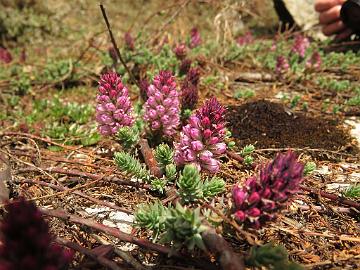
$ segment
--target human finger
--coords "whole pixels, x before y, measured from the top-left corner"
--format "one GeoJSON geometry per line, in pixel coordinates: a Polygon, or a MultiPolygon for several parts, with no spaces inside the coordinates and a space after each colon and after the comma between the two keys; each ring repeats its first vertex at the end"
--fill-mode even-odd
{"type": "Polygon", "coordinates": [[[345,29],[346,27],[342,21],[340,20],[337,21],[327,25],[323,26],[322,31],[325,35],[330,36],[334,34],[338,33],[345,29]]]}
{"type": "Polygon", "coordinates": [[[338,34],[336,36],[334,40],[339,41],[346,39],[352,35],[353,33],[353,31],[351,29],[347,28],[346,29],[342,31],[338,34]]]}
{"type": "Polygon", "coordinates": [[[341,5],[347,0],[317,0],[315,4],[315,10],[318,12],[323,12],[337,5],[341,5]]]}
{"type": "Polygon", "coordinates": [[[339,5],[337,5],[321,13],[320,12],[319,19],[320,24],[329,24],[336,21],[340,18],[340,14],[341,6],[339,5]]]}

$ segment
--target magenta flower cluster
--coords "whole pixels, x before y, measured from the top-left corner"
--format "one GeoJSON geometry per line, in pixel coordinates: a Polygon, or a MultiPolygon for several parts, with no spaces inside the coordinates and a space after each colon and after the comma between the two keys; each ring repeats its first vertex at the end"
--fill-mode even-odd
{"type": "Polygon", "coordinates": [[[254,38],[251,32],[249,31],[244,34],[244,35],[237,38],[236,41],[238,45],[243,46],[247,45],[253,42],[254,40],[254,38]]]}
{"type": "Polygon", "coordinates": [[[189,46],[191,49],[197,47],[202,43],[201,36],[199,30],[195,27],[191,29],[190,34],[190,41],[189,46]]]}
{"type": "Polygon", "coordinates": [[[182,166],[186,164],[192,164],[200,170],[205,170],[211,173],[216,173],[220,167],[220,162],[218,159],[226,150],[226,144],[224,143],[225,131],[225,115],[226,109],[218,102],[216,98],[212,98],[207,100],[203,107],[196,111],[196,113],[189,118],[187,125],[183,127],[180,136],[180,142],[175,144],[175,153],[174,160],[178,166],[182,166]]]}
{"type": "Polygon", "coordinates": [[[290,67],[287,58],[281,55],[282,56],[278,56],[277,59],[276,63],[275,72],[279,75],[281,75],[287,72],[289,69],[290,67]]]}
{"type": "Polygon", "coordinates": [[[6,64],[10,63],[12,60],[12,56],[11,54],[7,49],[0,47],[0,61],[6,64]]]}
{"type": "Polygon", "coordinates": [[[126,32],[124,35],[124,39],[126,47],[130,50],[134,50],[135,48],[135,42],[131,34],[129,33],[131,32],[126,32]]]}
{"type": "Polygon", "coordinates": [[[298,54],[300,57],[304,58],[305,56],[306,50],[309,48],[310,44],[309,39],[306,37],[301,35],[297,35],[294,40],[293,46],[292,47],[291,52],[298,54]]]}
{"type": "Polygon", "coordinates": [[[234,204],[234,217],[237,222],[244,225],[244,227],[249,228],[259,229],[267,222],[273,220],[276,216],[276,212],[283,208],[287,200],[294,194],[298,192],[300,184],[302,181],[304,166],[298,162],[296,154],[289,150],[286,154],[278,154],[274,160],[263,167],[260,171],[260,175],[249,178],[242,188],[237,185],[234,186],[232,193],[234,204]]]}
{"type": "Polygon", "coordinates": [[[313,69],[318,70],[321,68],[322,63],[321,54],[320,56],[319,52],[314,52],[311,56],[307,61],[306,63],[306,67],[309,68],[313,69]]]}
{"type": "Polygon", "coordinates": [[[186,57],[187,53],[187,49],[186,44],[182,43],[181,43],[177,45],[176,46],[173,50],[174,53],[179,60],[183,60],[186,57]]]}
{"type": "Polygon", "coordinates": [[[22,198],[12,202],[5,206],[6,212],[1,224],[0,243],[0,270],[18,270],[22,269],[33,270],[52,270],[65,269],[71,261],[74,253],[52,242],[54,237],[50,234],[48,225],[43,218],[41,213],[34,204],[22,198]]]}
{"type": "Polygon", "coordinates": [[[174,134],[180,122],[180,108],[179,95],[174,77],[170,71],[161,71],[154,79],[152,84],[148,87],[147,92],[148,98],[145,104],[145,113],[144,118],[149,124],[150,129],[154,132],[163,135],[170,136],[174,134]]]}
{"type": "Polygon", "coordinates": [[[198,68],[190,68],[190,69],[187,74],[187,75],[182,84],[181,91],[181,106],[182,110],[188,109],[193,110],[195,107],[197,103],[199,98],[198,93],[198,88],[197,88],[200,78],[200,72],[198,68]]]}
{"type": "Polygon", "coordinates": [[[143,79],[141,79],[139,83],[140,87],[140,95],[142,99],[145,102],[146,101],[148,97],[147,94],[147,90],[150,85],[147,79],[145,78],[143,79]]]}
{"type": "Polygon", "coordinates": [[[124,86],[119,75],[114,72],[109,72],[101,76],[98,89],[99,93],[97,96],[96,119],[99,125],[98,129],[101,135],[111,135],[116,133],[120,127],[127,126],[131,126],[134,121],[132,114],[133,109],[130,100],[128,93],[128,89],[124,86]]]}
{"type": "Polygon", "coordinates": [[[179,69],[179,74],[180,76],[184,75],[188,73],[191,67],[192,61],[189,59],[184,59],[180,62],[179,69]]]}

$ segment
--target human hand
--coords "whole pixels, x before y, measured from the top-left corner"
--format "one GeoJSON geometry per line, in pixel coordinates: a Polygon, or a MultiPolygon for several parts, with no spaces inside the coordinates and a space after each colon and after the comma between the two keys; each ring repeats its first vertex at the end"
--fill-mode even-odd
{"type": "Polygon", "coordinates": [[[315,0],[315,10],[320,13],[319,16],[319,21],[322,26],[322,31],[325,35],[330,36],[336,34],[335,40],[340,40],[345,39],[351,35],[352,33],[351,29],[347,28],[340,18],[340,12],[342,4],[347,0],[315,0]]]}

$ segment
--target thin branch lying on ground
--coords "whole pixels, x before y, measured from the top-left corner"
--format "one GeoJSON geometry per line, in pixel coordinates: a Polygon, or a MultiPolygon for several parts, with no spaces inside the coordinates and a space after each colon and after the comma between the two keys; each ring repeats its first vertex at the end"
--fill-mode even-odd
{"type": "MultiPolygon", "coordinates": [[[[150,189],[150,185],[145,184],[137,182],[133,182],[128,180],[124,180],[120,179],[115,176],[106,176],[95,174],[88,173],[80,171],[74,170],[65,169],[54,167],[50,167],[52,168],[41,168],[41,169],[50,173],[56,173],[73,176],[77,176],[87,178],[94,179],[92,180],[102,179],[102,180],[116,183],[120,185],[125,185],[137,188],[150,189]]],[[[18,173],[33,172],[39,171],[37,169],[30,167],[28,168],[21,168],[17,170],[18,173]]]]}
{"type": "Polygon", "coordinates": [[[49,139],[43,138],[32,134],[19,132],[2,132],[4,133],[0,133],[0,137],[8,136],[11,137],[17,137],[36,140],[44,142],[48,144],[57,146],[67,150],[76,152],[82,154],[88,155],[89,156],[94,157],[96,156],[96,160],[97,159],[110,163],[109,162],[113,164],[114,162],[111,160],[97,156],[93,154],[94,153],[88,153],[79,150],[79,147],[70,146],[58,143],[53,141],[49,139]]]}
{"type": "Polygon", "coordinates": [[[117,56],[129,75],[130,78],[133,83],[135,83],[139,89],[141,88],[139,82],[137,81],[132,73],[126,64],[122,56],[118,47],[115,39],[112,32],[110,24],[108,20],[106,12],[104,7],[101,3],[100,5],[100,7],[102,14],[102,15],[106,24],[107,30],[108,28],[109,35],[117,56]]]}
{"type": "Polygon", "coordinates": [[[138,246],[167,255],[171,253],[175,257],[184,259],[179,253],[171,251],[171,249],[165,246],[162,246],[151,242],[145,239],[141,239],[131,235],[123,232],[116,228],[109,227],[100,223],[96,222],[95,220],[83,218],[78,216],[69,214],[62,210],[50,210],[41,208],[43,209],[40,209],[43,214],[47,216],[54,217],[70,222],[86,226],[117,238],[122,241],[123,241],[138,245],[138,246]]]}
{"type": "Polygon", "coordinates": [[[129,253],[121,250],[111,243],[107,241],[103,238],[98,235],[94,234],[90,235],[98,242],[104,245],[111,245],[114,251],[114,252],[135,269],[138,270],[146,270],[147,268],[140,263],[129,253]]]}
{"type": "Polygon", "coordinates": [[[40,185],[45,186],[61,191],[72,191],[72,194],[75,194],[99,205],[105,206],[115,210],[123,212],[128,214],[132,214],[134,212],[133,211],[126,209],[120,207],[114,204],[110,203],[106,201],[102,201],[93,197],[90,196],[78,190],[69,189],[69,188],[63,186],[57,185],[56,185],[42,181],[28,179],[24,179],[22,180],[18,180],[14,182],[19,184],[23,183],[27,183],[40,185]]]}
{"type": "Polygon", "coordinates": [[[309,187],[301,186],[301,189],[314,195],[319,195],[323,197],[331,200],[335,202],[353,207],[358,210],[360,210],[360,203],[353,201],[337,195],[328,193],[323,191],[310,188],[309,187]]]}
{"type": "Polygon", "coordinates": [[[115,262],[108,259],[102,256],[100,256],[96,254],[91,250],[84,247],[76,243],[67,240],[62,238],[56,238],[55,240],[58,244],[62,245],[79,252],[91,258],[96,261],[103,266],[110,269],[115,270],[122,270],[125,268],[120,268],[115,262]]]}

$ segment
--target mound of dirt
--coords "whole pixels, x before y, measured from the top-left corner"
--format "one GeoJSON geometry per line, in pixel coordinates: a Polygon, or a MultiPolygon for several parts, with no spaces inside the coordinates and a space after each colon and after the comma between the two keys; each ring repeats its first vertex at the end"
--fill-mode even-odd
{"type": "Polygon", "coordinates": [[[264,100],[260,100],[249,103],[242,104],[241,106],[231,106],[228,108],[227,121],[234,138],[238,139],[239,145],[254,144],[258,148],[281,148],[285,147],[300,148],[304,147],[325,149],[330,150],[346,150],[353,153],[355,150],[351,145],[351,138],[345,130],[332,121],[319,118],[315,118],[309,117],[301,113],[293,113],[287,110],[282,104],[274,103],[264,100]]]}

